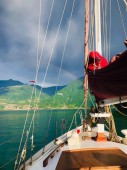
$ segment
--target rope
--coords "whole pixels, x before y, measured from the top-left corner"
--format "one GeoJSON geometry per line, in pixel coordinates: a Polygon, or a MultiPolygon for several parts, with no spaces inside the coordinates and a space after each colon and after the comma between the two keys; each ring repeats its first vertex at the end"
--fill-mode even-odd
{"type": "MultiPolygon", "coordinates": [[[[21,147],[22,142],[25,130],[28,117],[30,109],[28,109],[26,116],[24,125],[21,137],[19,146],[16,158],[15,162],[14,170],[15,170],[15,168],[16,168],[19,156],[19,154],[21,147]]],[[[40,8],[39,12],[40,10],[39,14],[39,18],[38,31],[38,40],[37,55],[37,64],[38,66],[38,61],[39,47],[39,40],[40,28],[41,14],[41,0],[40,1],[40,8]]],[[[31,94],[29,106],[31,105],[33,94],[35,87],[36,86],[33,86],[32,93],[31,94]]]]}
{"type": "Polygon", "coordinates": [[[127,35],[124,23],[121,10],[120,8],[119,1],[117,0],[118,7],[120,14],[122,22],[123,29],[125,36],[126,39],[127,35]]]}
{"type": "MultiPolygon", "coordinates": [[[[54,45],[52,49],[50,57],[47,68],[46,69],[45,75],[43,80],[43,84],[44,83],[47,73],[51,59],[54,49],[56,42],[58,34],[61,24],[64,13],[66,7],[67,1],[66,1],[62,15],[59,26],[57,32],[55,39],[54,45]]],[[[30,127],[28,131],[28,135],[29,134],[31,127],[31,125],[33,121],[35,114],[35,109],[34,112],[31,122],[30,127]]],[[[50,117],[49,123],[50,125],[51,115],[50,117]]],[[[39,61],[39,63],[40,63],[40,62],[39,61]]],[[[41,93],[40,92],[40,94],[41,94],[41,93]]],[[[39,96],[40,96],[40,95],[39,94],[39,96]]],[[[51,114],[52,114],[52,113],[51,112],[51,114]]],[[[27,139],[26,138],[26,140],[27,140],[27,139]]]]}
{"type": "Polygon", "coordinates": [[[111,56],[110,52],[111,53],[110,49],[112,48],[110,48],[111,44],[110,46],[111,38],[111,0],[110,1],[110,10],[109,11],[110,15],[108,16],[110,16],[109,21],[109,31],[110,29],[109,34],[109,42],[108,40],[109,47],[108,60],[110,59],[110,54],[111,56]]]}
{"type": "MultiPolygon", "coordinates": [[[[28,110],[25,121],[23,130],[21,138],[19,147],[17,155],[16,159],[17,158],[15,162],[16,162],[15,165],[14,169],[15,169],[17,164],[20,150],[23,137],[25,130],[26,124],[28,117],[29,110],[28,110]]],[[[40,63],[40,59],[38,63],[38,54],[39,46],[37,49],[37,67],[36,76],[35,80],[37,80],[38,70],[40,63]]],[[[39,19],[39,23],[38,36],[40,31],[40,26],[41,12],[41,7],[40,7],[39,19]]],[[[30,103],[31,103],[34,89],[34,88],[33,86],[33,91],[32,91],[30,103]]],[[[47,25],[46,35],[45,33],[45,38],[46,38],[48,27],[47,25]]],[[[32,118],[32,122],[33,120],[33,116],[34,118],[35,110],[32,118]]],[[[50,15],[48,23],[48,25],[51,17],[50,15]]],[[[39,45],[39,39],[38,41],[38,47],[39,45]]],[[[40,1],[40,6],[41,6],[41,0],[40,1]]],[[[51,15],[51,11],[50,14],[51,15]]],[[[54,4],[54,1],[53,2],[54,4]]],[[[53,8],[53,5],[52,6],[53,8]]]]}
{"type": "Polygon", "coordinates": [[[44,154],[45,146],[47,141],[48,133],[49,129],[52,116],[52,109],[51,112],[49,120],[47,129],[46,134],[44,138],[44,145],[42,154],[44,154]]]}
{"type": "MultiPolygon", "coordinates": [[[[17,154],[15,162],[15,165],[14,170],[16,168],[18,160],[19,154],[21,147],[22,142],[24,133],[25,131],[27,121],[29,112],[29,109],[27,112],[25,121],[23,129],[22,134],[20,141],[20,142],[17,154]]],[[[37,63],[38,65],[38,60],[39,46],[39,41],[40,27],[41,13],[41,0],[40,1],[40,8],[39,12],[40,10],[39,17],[39,24],[38,28],[39,26],[38,33],[38,42],[37,55],[37,63]]],[[[33,86],[33,87],[30,100],[30,104],[29,105],[31,104],[34,90],[35,88],[35,86],[33,86]]]]}
{"type": "Polygon", "coordinates": [[[69,128],[68,131],[70,131],[75,118],[75,115],[80,112],[78,111],[83,107],[81,107],[84,103],[84,99],[82,103],[76,112],[74,114],[69,128]]]}
{"type": "MultiPolygon", "coordinates": [[[[20,168],[20,164],[23,160],[25,163],[26,156],[27,148],[28,134],[28,130],[26,133],[26,140],[22,151],[20,157],[17,170],[20,168]]],[[[25,164],[24,165],[25,167],[25,164]]]]}
{"type": "MultiPolygon", "coordinates": [[[[14,170],[15,170],[15,169],[17,165],[18,160],[20,151],[23,138],[25,130],[28,117],[30,109],[27,111],[27,112],[24,125],[21,137],[19,146],[16,158],[14,170]]],[[[34,88],[33,88],[31,96],[30,103],[32,102],[32,98],[34,90],[34,88]]]]}
{"type": "Polygon", "coordinates": [[[127,1],[125,0],[122,1],[125,3],[126,9],[127,7],[127,1]]]}
{"type": "MultiPolygon", "coordinates": [[[[38,98],[40,98],[42,90],[42,88],[44,84],[47,74],[51,60],[54,50],[54,49],[58,35],[59,31],[62,21],[63,17],[67,2],[67,0],[66,0],[62,14],[59,25],[57,31],[55,38],[55,39],[52,50],[51,51],[50,57],[49,58],[48,63],[44,76],[42,84],[38,98]]],[[[37,107],[37,103],[40,101],[38,99],[38,101],[36,104],[37,107]]],[[[52,7],[51,10],[53,8],[53,4],[52,3],[52,7]]],[[[50,15],[49,20],[50,21],[51,16],[50,15]]],[[[47,29],[48,31],[48,26],[47,29]]],[[[46,33],[47,35],[47,30],[46,33]]],[[[45,38],[46,40],[46,35],[45,38]]],[[[51,13],[49,14],[51,15],[51,13]]],[[[49,23],[48,21],[48,25],[49,23]]],[[[54,4],[54,1],[53,2],[54,4]]]]}
{"type": "Polygon", "coordinates": [[[88,93],[88,98],[89,96],[91,103],[92,101],[93,106],[96,107],[95,104],[92,99],[91,94],[92,93],[88,93]]]}
{"type": "Polygon", "coordinates": [[[119,110],[113,105],[113,106],[117,112],[126,117],[127,117],[127,115],[122,112],[119,110]]]}
{"type": "Polygon", "coordinates": [[[75,127],[77,127],[77,119],[75,114],[75,127]]]}
{"type": "MultiPolygon", "coordinates": [[[[70,28],[70,25],[72,17],[74,7],[75,1],[75,0],[73,2],[70,18],[68,28],[65,42],[64,47],[64,48],[61,61],[60,65],[59,74],[58,75],[56,87],[55,91],[57,91],[57,87],[59,82],[61,70],[63,64],[63,60],[65,52],[67,42],[70,28]]],[[[46,141],[47,141],[47,138],[50,125],[52,114],[52,109],[51,112],[49,121],[46,135],[44,140],[45,144],[44,142],[43,153],[44,153],[46,141]]],[[[58,30],[56,36],[56,38],[61,24],[64,12],[66,7],[67,2],[66,0],[65,4],[61,19],[60,24],[58,28],[58,30]]],[[[54,103],[56,95],[55,95],[53,99],[53,103],[54,103]]],[[[52,53],[51,54],[52,56],[52,53]]]]}
{"type": "Polygon", "coordinates": [[[113,141],[114,142],[119,142],[120,144],[121,141],[117,134],[114,120],[112,112],[110,106],[106,106],[108,107],[105,107],[106,112],[110,114],[109,125],[109,140],[113,141]]]}
{"type": "MultiPolygon", "coordinates": [[[[42,55],[44,50],[44,45],[45,45],[46,37],[47,37],[48,29],[49,29],[49,23],[50,23],[51,17],[52,16],[53,7],[54,7],[54,0],[52,1],[52,5],[51,5],[50,14],[49,13],[48,24],[47,24],[46,31],[45,31],[44,40],[42,45],[41,52],[40,56],[38,57],[39,59],[37,60],[38,62],[37,63],[38,65],[37,65],[37,71],[36,72],[35,80],[37,80],[37,77],[38,77],[38,71],[39,71],[40,63],[41,63],[42,55]],[[39,61],[38,60],[39,60],[39,61]]],[[[38,54],[38,53],[37,53],[38,54]]],[[[38,55],[37,55],[38,56],[38,55]]]]}
{"type": "Polygon", "coordinates": [[[73,10],[74,10],[75,0],[73,2],[71,13],[69,22],[68,26],[67,33],[65,41],[64,48],[61,61],[60,66],[59,72],[56,85],[56,92],[57,90],[57,85],[59,84],[60,74],[62,69],[63,61],[65,53],[67,42],[70,29],[70,26],[72,18],[73,10]]]}
{"type": "MultiPolygon", "coordinates": [[[[41,15],[42,11],[41,7],[42,5],[41,4],[41,0],[40,0],[40,4],[39,7],[40,5],[39,14],[39,19],[38,32],[38,38],[37,51],[37,55],[36,53],[37,59],[37,69],[39,66],[39,61],[38,63],[39,58],[39,54],[40,40],[40,33],[41,19],[41,15]]],[[[36,79],[35,80],[36,82],[36,79]]]]}
{"type": "MultiPolygon", "coordinates": [[[[41,0],[40,1],[40,6],[39,19],[38,34],[38,40],[37,55],[37,67],[35,81],[37,81],[38,70],[40,65],[41,59],[41,55],[39,60],[39,47],[40,45],[39,44],[40,40],[39,42],[40,28],[41,14],[42,9],[41,8],[41,0]]],[[[16,162],[17,162],[20,150],[23,137],[25,130],[26,124],[28,117],[29,111],[28,109],[25,121],[23,130],[22,135],[20,142],[19,149],[18,150],[16,162]]],[[[43,47],[41,53],[42,56],[42,52],[44,47],[45,39],[46,41],[47,32],[49,25],[50,20],[53,7],[54,2],[53,0],[52,6],[50,12],[50,14],[47,27],[44,39],[43,47]]],[[[32,101],[32,98],[35,86],[34,88],[33,86],[32,95],[31,93],[30,105],[32,101]]]]}
{"type": "Polygon", "coordinates": [[[59,83],[61,70],[62,70],[63,61],[65,53],[67,42],[70,29],[70,26],[72,18],[73,10],[74,10],[75,0],[73,2],[71,13],[69,22],[68,26],[67,33],[65,41],[64,48],[61,61],[60,66],[59,72],[56,85],[55,94],[53,101],[55,101],[56,94],[57,90],[57,87],[59,83]]]}
{"type": "Polygon", "coordinates": [[[91,3],[90,12],[91,10],[90,14],[91,12],[90,18],[91,24],[89,38],[89,48],[91,49],[95,49],[95,42],[93,41],[94,37],[94,17],[95,13],[94,8],[94,1],[91,1],[91,3]]]}

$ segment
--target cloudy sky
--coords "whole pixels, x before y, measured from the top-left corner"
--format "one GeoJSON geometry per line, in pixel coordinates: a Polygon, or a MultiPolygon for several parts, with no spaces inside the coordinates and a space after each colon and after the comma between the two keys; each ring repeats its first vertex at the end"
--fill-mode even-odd
{"type": "MultiPolygon", "coordinates": [[[[18,80],[22,82],[27,83],[31,80],[37,79],[37,82],[43,84],[43,86],[48,86],[56,84],[57,80],[59,85],[64,85],[69,83],[78,78],[83,76],[84,72],[83,67],[84,57],[83,59],[84,44],[83,46],[84,36],[84,0],[44,0],[0,0],[0,80],[4,80],[11,79],[18,80]],[[65,46],[66,38],[67,36],[67,42],[65,46]]],[[[118,38],[118,31],[123,27],[117,29],[117,24],[116,27],[115,36],[111,39],[121,43],[112,44],[114,52],[124,49],[123,41],[125,38],[125,33],[118,38]]],[[[115,18],[114,25],[117,23],[115,18]]],[[[113,0],[114,2],[117,0],[113,0]]]]}

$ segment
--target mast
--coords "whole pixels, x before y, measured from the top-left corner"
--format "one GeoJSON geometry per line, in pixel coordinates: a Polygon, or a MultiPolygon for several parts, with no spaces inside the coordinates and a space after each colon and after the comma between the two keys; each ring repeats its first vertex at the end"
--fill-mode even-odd
{"type": "Polygon", "coordinates": [[[85,43],[84,50],[85,60],[84,63],[85,61],[84,65],[86,66],[88,58],[89,50],[88,43],[89,29],[89,0],[85,0],[86,4],[85,2],[85,41],[84,39],[85,43]]]}
{"type": "Polygon", "coordinates": [[[96,48],[95,46],[97,52],[98,51],[101,55],[102,53],[101,38],[101,22],[100,7],[100,0],[94,0],[95,6],[95,40],[96,48]]]}
{"type": "Polygon", "coordinates": [[[88,60],[88,56],[89,52],[88,43],[89,29],[89,0],[85,0],[85,31],[84,29],[85,34],[84,47],[84,77],[85,75],[84,82],[84,104],[85,116],[86,114],[87,104],[88,90],[88,76],[86,70],[88,63],[87,64],[88,60]]]}

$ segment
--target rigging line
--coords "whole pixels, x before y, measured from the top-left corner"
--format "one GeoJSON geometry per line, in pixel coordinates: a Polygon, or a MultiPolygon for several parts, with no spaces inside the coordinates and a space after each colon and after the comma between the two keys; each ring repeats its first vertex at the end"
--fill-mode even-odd
{"type": "Polygon", "coordinates": [[[37,66],[36,77],[35,75],[35,80],[37,80],[38,73],[41,61],[43,52],[44,51],[44,47],[47,35],[49,27],[49,24],[50,22],[53,9],[54,3],[55,0],[53,0],[52,3],[49,16],[48,21],[48,22],[45,33],[44,38],[43,45],[42,43],[41,53],[39,57],[39,61],[37,66]]]}
{"type": "Polygon", "coordinates": [[[45,145],[47,140],[48,135],[48,131],[49,129],[52,116],[52,114],[53,110],[51,110],[50,116],[48,124],[47,130],[45,134],[46,134],[44,137],[44,145],[42,154],[43,154],[45,149],[45,145]]]}
{"type": "MultiPolygon", "coordinates": [[[[16,158],[15,163],[15,165],[14,170],[16,168],[19,156],[19,154],[21,147],[22,142],[25,130],[27,121],[29,115],[30,107],[27,111],[27,112],[25,120],[23,129],[21,137],[19,146],[16,158]]],[[[34,88],[33,86],[31,97],[29,106],[30,105],[32,101],[33,91],[34,93],[34,88]]]]}
{"type": "MultiPolygon", "coordinates": [[[[56,42],[59,31],[62,21],[65,10],[67,2],[67,0],[66,0],[62,14],[59,25],[57,31],[54,43],[54,46],[53,46],[49,60],[48,65],[46,69],[46,70],[43,81],[42,85],[43,85],[46,77],[47,73],[50,63],[51,59],[54,49],[56,42]]],[[[28,137],[29,135],[29,134],[33,120],[34,116],[35,116],[36,108],[35,108],[32,118],[28,132],[28,137]]],[[[41,90],[39,96],[39,98],[41,94],[41,90]]],[[[41,89],[42,91],[42,86],[41,89]]],[[[27,139],[26,138],[26,140],[27,140],[27,139]]]]}
{"type": "Polygon", "coordinates": [[[122,112],[119,110],[113,105],[113,107],[114,107],[117,112],[118,110],[118,113],[122,114],[122,115],[127,117],[127,115],[122,112]]]}
{"type": "Polygon", "coordinates": [[[72,121],[68,130],[69,132],[71,128],[76,114],[78,113],[80,109],[82,109],[81,105],[82,107],[84,104],[84,99],[82,103],[83,104],[81,104],[76,112],[75,112],[73,116],[72,121]]]}
{"type": "Polygon", "coordinates": [[[0,167],[1,170],[3,168],[12,162],[16,157],[17,156],[14,157],[6,163],[0,167]]]}
{"type": "Polygon", "coordinates": [[[36,53],[37,59],[37,68],[38,66],[39,54],[40,40],[40,33],[41,19],[41,15],[42,11],[41,7],[42,5],[41,4],[41,0],[40,0],[40,4],[39,2],[40,6],[39,15],[39,21],[38,25],[39,23],[38,28],[38,38],[37,51],[37,55],[36,53]]]}
{"type": "Polygon", "coordinates": [[[107,0],[105,3],[105,13],[104,11],[105,17],[105,54],[107,61],[108,59],[108,31],[107,33],[108,28],[107,21],[106,22],[107,12],[107,0]]]}
{"type": "Polygon", "coordinates": [[[122,22],[123,30],[124,30],[125,38],[127,37],[126,31],[124,23],[122,14],[121,9],[119,3],[119,1],[117,0],[118,7],[120,14],[122,22]]]}
{"type": "Polygon", "coordinates": [[[105,5],[103,0],[102,1],[102,23],[103,27],[102,25],[103,30],[103,34],[102,34],[104,37],[103,40],[104,38],[104,44],[103,49],[104,47],[103,51],[104,49],[104,53],[105,55],[105,34],[104,36],[105,33],[105,27],[104,23],[105,25],[104,21],[104,17],[105,7],[104,9],[105,5]]]}
{"type": "MultiPolygon", "coordinates": [[[[24,126],[21,137],[19,146],[18,151],[16,158],[14,170],[16,168],[19,156],[19,154],[21,147],[22,142],[25,130],[28,117],[30,109],[30,107],[27,111],[26,117],[25,120],[24,126]]],[[[37,56],[37,66],[38,64],[38,60],[39,48],[39,44],[40,40],[39,42],[40,27],[41,13],[41,9],[42,11],[41,6],[41,0],[40,1],[40,6],[39,19],[39,23],[38,28],[39,26],[38,31],[38,41],[37,56]]],[[[35,85],[34,84],[32,91],[29,105],[31,105],[33,94],[35,89],[35,85]]]]}
{"type": "MultiPolygon", "coordinates": [[[[41,21],[42,9],[42,5],[41,1],[43,0],[39,0],[39,6],[40,6],[39,10],[38,23],[38,36],[37,49],[36,55],[37,57],[37,63],[36,72],[38,72],[38,69],[39,65],[38,67],[39,63],[39,54],[40,40],[40,35],[41,25],[41,21]]],[[[36,98],[36,88],[34,89],[35,91],[35,100],[36,98]]],[[[37,79],[35,76],[35,81],[36,83],[37,79]]],[[[37,86],[35,85],[34,85],[35,87],[37,86]]]]}
{"type": "Polygon", "coordinates": [[[90,18],[91,16],[92,26],[90,27],[91,29],[91,40],[89,41],[93,42],[91,44],[91,48],[89,49],[95,50],[95,41],[92,41],[96,39],[94,38],[95,36],[95,29],[94,31],[95,27],[95,16],[94,3],[96,2],[93,2],[91,6],[91,13],[90,18]]]}
{"type": "MultiPolygon", "coordinates": [[[[40,27],[41,15],[41,6],[40,9],[39,22],[38,37],[38,42],[37,57],[37,66],[36,70],[35,81],[37,81],[38,73],[40,65],[42,58],[42,56],[43,52],[46,39],[48,31],[49,25],[50,22],[53,9],[54,3],[55,0],[53,0],[52,3],[49,16],[48,21],[47,28],[46,26],[46,31],[44,36],[44,40],[42,45],[40,57],[39,55],[39,51],[40,43],[39,45],[40,40],[39,42],[40,31],[40,27]]],[[[40,7],[41,5],[41,0],[40,1],[40,7]]],[[[42,92],[42,88],[41,86],[41,90],[42,92]]],[[[35,103],[36,106],[35,107],[38,105],[36,104],[35,103]]]]}
{"type": "MultiPolygon", "coordinates": [[[[53,54],[54,49],[58,35],[59,31],[62,21],[64,14],[67,3],[67,0],[66,0],[62,14],[59,25],[57,31],[55,38],[54,44],[52,49],[48,63],[48,65],[46,69],[46,70],[42,84],[39,96],[40,97],[42,89],[42,87],[46,78],[48,69],[51,61],[51,58],[53,54]]],[[[34,111],[34,113],[35,113],[35,112],[34,111]]]]}
{"type": "Polygon", "coordinates": [[[90,93],[88,93],[88,95],[94,107],[95,107],[95,105],[93,101],[90,93]]]}
{"type": "Polygon", "coordinates": [[[126,6],[127,9],[127,1],[125,0],[123,0],[126,6]]]}
{"type": "Polygon", "coordinates": [[[107,5],[106,1],[103,0],[102,3],[103,1],[102,5],[103,5],[102,9],[103,8],[102,12],[103,20],[103,33],[104,47],[104,57],[108,59],[108,54],[107,50],[108,52],[107,38],[107,29],[106,16],[107,16],[106,13],[107,15],[106,10],[107,5]]]}
{"type": "MultiPolygon", "coordinates": [[[[48,69],[50,64],[51,58],[53,54],[54,49],[56,42],[59,31],[62,21],[65,10],[67,2],[67,0],[66,0],[62,14],[59,25],[57,31],[55,38],[54,44],[52,49],[48,63],[45,73],[42,84],[39,95],[38,99],[39,97],[40,99],[40,97],[42,90],[43,85],[47,75],[48,69]]],[[[36,103],[36,107],[37,105],[37,104],[39,101],[36,103]]],[[[53,4],[52,7],[53,9],[53,4]]],[[[48,31],[48,26],[47,29],[48,31]]],[[[35,115],[35,110],[34,113],[35,115]]],[[[53,0],[53,2],[54,2],[54,1],[53,0]]],[[[49,19],[49,21],[50,21],[50,20],[49,19]]]]}
{"type": "MultiPolygon", "coordinates": [[[[37,78],[40,65],[41,61],[42,55],[44,48],[45,43],[48,31],[49,25],[51,18],[53,8],[54,4],[54,0],[52,2],[52,3],[50,12],[48,20],[48,24],[47,25],[45,34],[43,43],[40,56],[39,55],[39,47],[40,45],[39,44],[40,40],[39,42],[40,28],[41,14],[41,9],[42,11],[41,7],[40,8],[39,21],[38,36],[38,42],[37,57],[37,67],[36,72],[35,81],[37,81],[37,78]]],[[[41,0],[40,1],[40,6],[41,6],[41,0]]],[[[42,88],[41,86],[41,90],[42,92],[42,88]]]]}
{"type": "MultiPolygon", "coordinates": [[[[39,95],[38,99],[39,97],[40,99],[40,97],[44,83],[45,80],[47,75],[48,70],[51,60],[53,53],[56,42],[58,35],[59,31],[62,21],[65,10],[67,2],[67,0],[66,0],[62,14],[59,25],[57,31],[55,38],[55,39],[52,50],[50,56],[46,70],[44,76],[42,84],[39,95]]],[[[53,9],[53,4],[52,7],[53,9]]],[[[48,31],[48,26],[47,29],[48,31]]],[[[54,2],[54,1],[53,0],[53,2],[54,2]]],[[[50,21],[50,20],[49,19],[49,21],[50,21]]],[[[46,37],[45,36],[45,38],[46,38],[46,37]]],[[[37,103],[36,102],[36,104],[37,104],[37,103]]]]}
{"type": "Polygon", "coordinates": [[[58,77],[56,85],[55,93],[53,101],[54,103],[55,100],[57,89],[58,84],[60,79],[60,75],[63,63],[65,52],[68,39],[68,35],[69,35],[70,28],[72,17],[73,12],[75,3],[75,0],[73,2],[71,13],[69,22],[68,26],[67,33],[65,41],[64,48],[61,61],[60,66],[58,77]]]}
{"type": "MultiPolygon", "coordinates": [[[[41,14],[41,7],[40,8],[39,23],[38,40],[38,44],[37,55],[37,66],[36,70],[35,81],[37,81],[38,73],[40,65],[42,58],[42,56],[43,52],[46,39],[48,31],[49,25],[51,18],[52,13],[54,5],[54,1],[56,0],[53,0],[52,3],[49,16],[48,21],[47,28],[46,26],[46,31],[44,36],[44,40],[42,46],[40,56],[39,55],[39,46],[40,48],[39,42],[40,28],[41,14]]],[[[41,2],[40,1],[40,6],[41,6],[41,2]]],[[[42,91],[42,86],[41,89],[40,91],[42,91]]],[[[35,103],[36,106],[35,107],[38,105],[36,104],[35,103]]]]}
{"type": "MultiPolygon", "coordinates": [[[[30,109],[30,108],[27,110],[27,112],[25,120],[24,126],[21,137],[19,146],[18,151],[16,158],[14,170],[16,168],[16,164],[18,160],[19,154],[21,147],[22,142],[24,133],[25,131],[27,121],[30,109]]],[[[40,28],[41,14],[42,9],[41,8],[41,0],[39,1],[40,3],[39,4],[40,6],[39,15],[38,30],[38,40],[37,55],[37,66],[38,64],[38,58],[39,52],[39,48],[40,40],[39,42],[40,28]]],[[[35,85],[34,84],[32,91],[29,105],[30,106],[32,101],[33,94],[35,89],[35,85]]]]}
{"type": "Polygon", "coordinates": [[[91,14],[95,13],[93,11],[93,5],[92,4],[93,4],[91,0],[91,6],[90,11],[91,11],[90,14],[90,19],[91,23],[89,24],[91,24],[89,36],[89,47],[90,49],[88,50],[93,49],[94,45],[92,44],[94,44],[93,39],[94,35],[93,37],[94,33],[93,34],[94,26],[94,15],[91,14]]]}
{"type": "Polygon", "coordinates": [[[108,40],[108,24],[106,18],[108,17],[107,14],[107,1],[104,3],[106,3],[105,8],[105,21],[106,35],[106,49],[105,53],[106,51],[105,55],[107,60],[109,59],[109,54],[108,56],[109,52],[108,54],[109,49],[108,40]]]}
{"type": "Polygon", "coordinates": [[[54,42],[53,47],[51,51],[50,57],[48,63],[44,77],[42,84],[43,85],[47,75],[48,70],[51,60],[54,50],[56,43],[56,42],[60,28],[63,18],[66,7],[67,3],[67,0],[66,0],[62,14],[59,25],[57,31],[54,42]]]}
{"type": "MultiPolygon", "coordinates": [[[[27,112],[25,121],[23,130],[20,142],[18,151],[15,163],[17,166],[17,162],[18,160],[19,154],[21,147],[22,141],[26,126],[26,121],[27,123],[28,115],[30,110],[30,108],[27,112]]],[[[39,49],[39,45],[40,41],[39,42],[40,28],[41,12],[41,9],[42,11],[41,6],[41,0],[40,1],[40,6],[39,19],[39,24],[38,28],[39,26],[38,31],[38,42],[37,55],[37,67],[39,65],[38,62],[39,49]]],[[[33,93],[35,89],[35,86],[33,86],[32,94],[31,95],[30,103],[29,106],[31,104],[32,100],[33,93]]],[[[16,167],[15,165],[14,170],[16,167]]]]}
{"type": "MultiPolygon", "coordinates": [[[[75,0],[73,2],[71,13],[69,22],[68,26],[67,33],[64,46],[63,53],[61,58],[63,58],[61,60],[59,72],[57,81],[56,86],[55,93],[57,91],[57,87],[60,79],[60,76],[62,68],[64,57],[67,43],[68,39],[68,35],[69,35],[70,28],[72,17],[73,12],[75,3],[75,0]]],[[[56,93],[55,94],[56,96],[56,93]]],[[[55,96],[54,97],[55,99],[55,96]]]]}
{"type": "Polygon", "coordinates": [[[110,17],[109,20],[109,31],[110,29],[109,34],[109,38],[108,45],[109,43],[109,48],[108,61],[110,58],[111,53],[110,55],[111,52],[111,50],[110,46],[111,48],[110,42],[111,44],[111,7],[112,5],[111,0],[110,0],[110,4],[109,17],[110,17]]]}

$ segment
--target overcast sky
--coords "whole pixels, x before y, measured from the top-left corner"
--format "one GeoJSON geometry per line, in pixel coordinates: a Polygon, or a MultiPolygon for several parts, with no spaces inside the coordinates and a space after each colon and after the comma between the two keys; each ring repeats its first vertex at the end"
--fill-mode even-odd
{"type": "MultiPolygon", "coordinates": [[[[67,0],[67,5],[65,0],[41,0],[41,12],[39,42],[39,58],[41,54],[41,59],[39,64],[39,68],[37,76],[37,82],[42,84],[42,81],[44,86],[56,85],[55,84],[59,76],[59,85],[64,85],[69,83],[78,78],[83,76],[84,72],[83,67],[84,58],[83,54],[84,48],[84,0],[75,0],[75,3],[73,4],[74,0],[67,0]],[[70,23],[70,27],[68,35],[68,39],[63,57],[64,44],[66,39],[68,29],[69,21],[70,23]],[[47,31],[47,26],[49,19],[51,9],[53,9],[51,15],[48,29],[47,31]],[[74,4],[74,7],[72,15],[71,22],[70,22],[71,11],[74,4]],[[65,10],[62,21],[61,19],[62,14],[65,6],[65,10]],[[61,20],[60,28],[58,27],[60,23],[61,20]],[[59,69],[61,64],[61,70],[59,69]]],[[[0,80],[4,80],[11,79],[18,80],[22,82],[27,83],[31,80],[35,80],[36,76],[37,62],[38,36],[39,22],[40,0],[0,0],[0,80]]],[[[116,36],[112,39],[116,41],[115,42],[120,40],[122,42],[111,45],[116,53],[119,48],[119,50],[124,49],[123,41],[125,38],[123,34],[118,40],[118,30],[116,30],[116,36]]],[[[113,24],[117,23],[115,20],[113,24]]]]}

